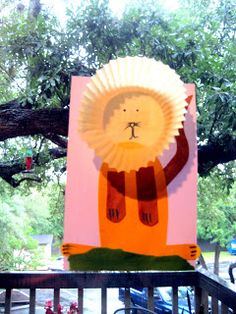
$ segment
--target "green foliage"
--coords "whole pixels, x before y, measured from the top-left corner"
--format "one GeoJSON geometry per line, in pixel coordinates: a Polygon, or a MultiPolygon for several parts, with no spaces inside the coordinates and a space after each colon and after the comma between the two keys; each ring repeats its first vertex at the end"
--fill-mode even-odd
{"type": "Polygon", "coordinates": [[[118,19],[113,16],[109,7],[108,1],[96,1],[92,0],[83,3],[76,11],[68,10],[68,14],[69,16],[67,26],[67,33],[70,37],[70,41],[75,47],[75,57],[85,59],[90,68],[97,68],[115,56],[116,52],[123,44],[120,40],[119,35],[119,28],[118,19]]]}
{"type": "Polygon", "coordinates": [[[219,243],[224,247],[236,234],[236,209],[235,205],[236,193],[236,184],[234,183],[232,187],[228,190],[223,178],[216,174],[212,174],[205,178],[199,178],[198,193],[198,237],[202,239],[208,240],[219,243]]]}
{"type": "Polygon", "coordinates": [[[27,192],[25,187],[16,191],[1,180],[0,197],[0,226],[2,233],[0,240],[0,270],[19,270],[36,269],[42,263],[42,253],[38,247],[37,242],[32,239],[32,235],[43,234],[53,234],[57,247],[63,236],[63,218],[64,206],[63,193],[64,187],[57,184],[48,185],[48,187],[40,190],[31,187],[27,192]]]}
{"type": "Polygon", "coordinates": [[[62,185],[53,185],[51,189],[51,193],[49,203],[49,208],[50,214],[49,221],[48,219],[49,224],[48,228],[50,229],[52,234],[53,234],[56,245],[60,245],[62,241],[63,237],[64,225],[64,191],[65,187],[62,185]]]}
{"type": "Polygon", "coordinates": [[[2,48],[0,52],[3,74],[2,79],[9,88],[1,95],[3,101],[11,100],[14,97],[20,97],[24,105],[37,107],[60,106],[67,105],[68,99],[64,99],[65,94],[68,98],[69,79],[65,72],[67,69],[67,60],[65,57],[65,42],[63,33],[61,33],[56,18],[47,15],[41,14],[35,19],[29,18],[27,12],[18,12],[14,9],[12,13],[2,18],[2,26],[0,30],[0,45],[2,48]]]}
{"type": "Polygon", "coordinates": [[[31,256],[37,247],[37,243],[34,241],[30,235],[32,231],[29,220],[24,208],[23,201],[19,194],[15,194],[13,195],[11,191],[6,190],[6,191],[1,190],[0,201],[0,226],[2,234],[1,233],[0,244],[1,248],[0,253],[0,270],[23,269],[28,267],[32,267],[32,260],[31,256]]]}

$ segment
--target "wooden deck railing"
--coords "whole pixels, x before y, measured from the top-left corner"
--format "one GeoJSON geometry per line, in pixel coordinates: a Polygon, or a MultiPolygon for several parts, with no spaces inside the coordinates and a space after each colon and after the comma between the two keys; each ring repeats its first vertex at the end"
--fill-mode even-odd
{"type": "MultiPolygon", "coordinates": [[[[36,303],[36,289],[53,289],[53,300],[55,308],[60,301],[60,293],[61,289],[77,289],[78,293],[78,305],[81,314],[83,313],[83,293],[85,288],[97,288],[101,289],[101,314],[113,314],[107,312],[107,288],[127,287],[125,305],[126,307],[130,306],[130,301],[129,288],[142,287],[148,287],[149,295],[148,309],[154,310],[153,295],[153,288],[165,286],[172,287],[172,310],[173,314],[178,313],[178,287],[183,286],[192,286],[195,290],[195,313],[208,313],[208,308],[212,307],[212,313],[236,313],[236,286],[230,283],[227,283],[216,276],[206,271],[202,270],[200,271],[172,272],[0,272],[0,288],[5,290],[5,314],[11,313],[11,297],[13,289],[29,289],[30,293],[29,313],[34,314],[36,303]]],[[[100,312],[95,312],[95,314],[100,314],[100,312]]]]}

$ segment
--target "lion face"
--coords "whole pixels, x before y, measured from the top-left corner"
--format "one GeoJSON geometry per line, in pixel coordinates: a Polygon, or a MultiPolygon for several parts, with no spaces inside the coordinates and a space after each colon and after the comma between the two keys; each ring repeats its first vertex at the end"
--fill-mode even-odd
{"type": "Polygon", "coordinates": [[[104,99],[102,97],[96,107],[104,108],[103,112],[98,110],[92,117],[87,114],[93,110],[81,114],[83,120],[81,124],[83,128],[81,133],[84,139],[95,151],[96,155],[102,157],[103,161],[108,164],[110,168],[114,168],[118,171],[124,171],[137,170],[141,167],[146,167],[150,161],[154,161],[156,157],[162,153],[169,143],[168,139],[169,135],[168,130],[168,126],[172,118],[171,110],[171,106],[166,105],[167,99],[159,95],[158,96],[144,90],[139,90],[135,91],[124,91],[104,99]]]}
{"type": "MultiPolygon", "coordinates": [[[[107,107],[109,110],[104,112],[104,131],[111,140],[113,142],[121,148],[128,149],[143,148],[146,146],[152,146],[159,140],[164,129],[164,116],[161,108],[158,104],[158,101],[153,97],[147,94],[137,93],[126,93],[115,97],[108,103],[107,107]]],[[[138,154],[138,150],[133,152],[133,157],[136,158],[135,153],[138,154]]]]}
{"type": "Polygon", "coordinates": [[[103,162],[108,164],[110,168],[114,168],[118,171],[126,171],[137,170],[148,165],[149,162],[153,162],[157,157],[161,155],[178,134],[178,129],[183,127],[182,123],[184,119],[186,102],[185,101],[186,95],[184,86],[178,75],[170,68],[159,61],[152,59],[137,57],[127,57],[112,60],[94,75],[84,91],[79,114],[79,130],[81,138],[94,150],[95,154],[101,158],[103,162]]]}

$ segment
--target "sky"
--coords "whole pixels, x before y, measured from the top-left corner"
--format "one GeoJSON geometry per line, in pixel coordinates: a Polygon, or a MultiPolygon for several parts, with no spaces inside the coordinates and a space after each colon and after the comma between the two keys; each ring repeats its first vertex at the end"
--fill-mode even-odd
{"type": "MultiPolygon", "coordinates": [[[[130,2],[130,0],[110,0],[110,5],[112,9],[118,16],[122,14],[123,11],[126,4],[130,2]]],[[[159,0],[158,3],[162,3],[162,4],[166,9],[170,10],[174,10],[178,8],[178,0],[159,0]]]]}
{"type": "MultiPolygon", "coordinates": [[[[78,6],[81,2],[82,1],[87,1],[85,0],[41,0],[42,5],[44,5],[52,10],[55,14],[61,21],[65,20],[65,16],[66,6],[69,7],[74,7],[78,6]]],[[[131,2],[135,2],[135,0],[109,0],[111,9],[112,9],[115,14],[119,17],[121,17],[125,7],[125,5],[131,2]]],[[[164,8],[165,8],[170,11],[176,10],[179,6],[178,0],[157,0],[156,2],[162,4],[164,8]]],[[[29,0],[18,0],[20,4],[21,3],[27,6],[28,8],[29,0]]],[[[4,15],[4,9],[0,12],[0,17],[3,13],[4,15]]],[[[13,5],[15,5],[14,2],[13,5]]],[[[8,12],[7,10],[6,13],[8,12]]]]}
{"type": "MultiPolygon", "coordinates": [[[[67,3],[67,6],[76,6],[76,1],[78,6],[81,1],[82,0],[76,0],[78,1],[72,0],[56,0],[52,1],[48,0],[42,0],[42,4],[44,4],[51,8],[56,14],[59,18],[63,19],[66,5],[64,4],[67,3]]],[[[132,1],[128,0],[109,0],[111,8],[115,14],[119,17],[121,16],[123,11],[124,11],[125,5],[132,1]]],[[[160,0],[156,2],[162,3],[165,8],[171,11],[175,10],[179,7],[178,0],[160,0]]]]}
{"type": "MultiPolygon", "coordinates": [[[[85,0],[41,0],[41,4],[44,5],[49,8],[62,20],[65,18],[65,14],[66,6],[69,7],[74,7],[78,6],[81,2],[82,1],[87,1],[85,0]]],[[[135,0],[109,0],[111,9],[112,9],[115,14],[119,17],[121,17],[125,7],[125,5],[131,2],[135,2],[135,0]]],[[[157,3],[162,3],[163,7],[170,11],[176,10],[179,6],[178,0],[156,0],[157,3]]],[[[18,0],[18,2],[24,4],[27,8],[30,0],[18,0]]],[[[2,8],[0,12],[0,17],[6,11],[2,8]]],[[[13,6],[15,6],[14,2],[13,4],[12,2],[13,6]]],[[[6,13],[8,12],[7,10],[6,13]]]]}

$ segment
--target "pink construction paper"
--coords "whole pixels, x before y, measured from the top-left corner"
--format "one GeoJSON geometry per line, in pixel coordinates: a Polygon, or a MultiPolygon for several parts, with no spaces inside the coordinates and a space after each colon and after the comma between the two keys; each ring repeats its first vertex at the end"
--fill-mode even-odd
{"type": "Polygon", "coordinates": [[[195,88],[194,84],[186,84],[188,95],[193,95],[193,97],[186,116],[185,128],[185,132],[189,145],[189,158],[187,163],[178,175],[168,186],[169,205],[168,236],[167,244],[196,243],[196,232],[197,210],[197,153],[196,130],[196,109],[195,88]]]}
{"type": "MultiPolygon", "coordinates": [[[[70,242],[89,245],[100,246],[98,211],[98,182],[99,170],[102,163],[100,159],[96,157],[93,150],[89,148],[86,143],[81,140],[78,131],[78,115],[81,97],[86,86],[91,79],[87,77],[72,77],[70,110],[69,137],[67,163],[67,178],[65,204],[64,227],[64,242],[70,242]]],[[[195,88],[193,84],[186,84],[187,91],[188,95],[193,95],[189,110],[186,116],[185,131],[190,147],[190,155],[187,163],[179,174],[168,186],[169,207],[168,230],[168,244],[181,244],[196,243],[197,197],[197,155],[196,130],[195,88]]],[[[167,152],[166,150],[161,158],[161,162],[164,167],[175,153],[175,144],[173,144],[167,152]]]]}

